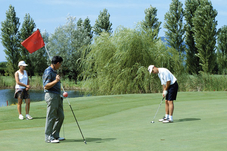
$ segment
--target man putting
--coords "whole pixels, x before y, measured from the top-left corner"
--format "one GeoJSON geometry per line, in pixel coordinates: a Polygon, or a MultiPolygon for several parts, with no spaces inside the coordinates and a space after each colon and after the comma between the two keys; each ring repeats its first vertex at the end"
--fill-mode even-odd
{"type": "Polygon", "coordinates": [[[174,105],[173,101],[176,100],[177,95],[178,87],[177,79],[175,77],[168,69],[164,68],[158,68],[153,65],[150,65],[148,68],[149,73],[152,74],[150,73],[158,74],[159,78],[161,82],[161,85],[163,85],[163,92],[162,94],[163,98],[166,97],[165,104],[165,111],[166,113],[163,119],[159,119],[160,122],[167,123],[172,123],[173,121],[173,117],[174,105]]]}

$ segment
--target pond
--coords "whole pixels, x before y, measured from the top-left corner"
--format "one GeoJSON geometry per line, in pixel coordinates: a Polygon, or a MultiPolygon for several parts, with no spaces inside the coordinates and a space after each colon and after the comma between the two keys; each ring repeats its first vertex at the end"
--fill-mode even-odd
{"type": "MultiPolygon", "coordinates": [[[[13,89],[3,89],[1,90],[0,91],[0,107],[5,106],[7,106],[7,102],[8,100],[8,105],[15,104],[18,102],[14,97],[15,90],[13,89]]],[[[30,95],[30,98],[31,102],[42,101],[44,101],[44,95],[45,95],[43,91],[44,90],[31,90],[29,91],[30,95]]],[[[83,97],[85,94],[85,92],[78,91],[72,90],[66,90],[66,91],[68,94],[68,98],[81,97],[83,97]]],[[[24,104],[24,99],[23,102],[24,104]]]]}

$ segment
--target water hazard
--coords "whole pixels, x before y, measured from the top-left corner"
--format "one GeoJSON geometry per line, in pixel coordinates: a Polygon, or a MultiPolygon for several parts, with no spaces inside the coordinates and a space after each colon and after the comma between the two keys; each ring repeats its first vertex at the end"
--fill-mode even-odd
{"type": "MultiPolygon", "coordinates": [[[[15,90],[13,89],[3,89],[1,90],[0,91],[0,107],[5,106],[7,106],[7,101],[8,103],[8,105],[15,104],[18,102],[14,97],[15,90]]],[[[31,102],[42,101],[44,101],[44,94],[43,90],[30,90],[29,92],[30,94],[30,98],[31,102]]],[[[72,90],[67,90],[68,94],[68,98],[80,97],[84,96],[85,92],[78,91],[72,90]]],[[[24,100],[23,101],[24,103],[24,100]]]]}

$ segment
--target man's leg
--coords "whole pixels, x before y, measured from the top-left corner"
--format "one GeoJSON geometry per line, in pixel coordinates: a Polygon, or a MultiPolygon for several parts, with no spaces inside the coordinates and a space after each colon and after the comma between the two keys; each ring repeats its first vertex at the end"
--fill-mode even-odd
{"type": "Polygon", "coordinates": [[[174,106],[174,105],[173,101],[168,101],[169,107],[169,115],[172,116],[173,116],[174,106]]]}
{"type": "Polygon", "coordinates": [[[169,116],[169,101],[167,100],[165,100],[165,109],[166,113],[165,117],[168,118],[170,118],[166,116],[169,116]]]}
{"type": "Polygon", "coordinates": [[[61,127],[63,123],[64,119],[63,103],[63,99],[61,99],[60,95],[58,100],[59,102],[59,104],[57,112],[57,118],[54,124],[53,128],[53,132],[52,134],[54,138],[58,139],[60,136],[59,137],[61,127]]]}
{"type": "Polygon", "coordinates": [[[55,94],[51,93],[47,93],[45,94],[45,98],[47,105],[47,112],[46,117],[45,134],[45,140],[46,142],[52,139],[54,139],[52,135],[54,123],[55,123],[57,116],[58,101],[56,101],[56,99],[55,94]]]}
{"type": "Polygon", "coordinates": [[[173,117],[174,105],[173,101],[168,101],[169,103],[169,120],[172,121],[173,121],[173,117]]]}

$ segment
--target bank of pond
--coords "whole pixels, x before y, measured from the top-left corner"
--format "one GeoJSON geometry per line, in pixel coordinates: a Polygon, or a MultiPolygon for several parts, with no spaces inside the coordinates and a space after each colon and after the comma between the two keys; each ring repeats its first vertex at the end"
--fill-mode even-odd
{"type": "MultiPolygon", "coordinates": [[[[14,98],[15,89],[1,89],[0,92],[0,107],[4,106],[17,104],[18,100],[14,98]]],[[[44,94],[46,94],[42,91],[44,90],[31,90],[29,91],[30,97],[31,102],[44,101],[44,94]]],[[[66,90],[68,93],[68,98],[81,97],[85,95],[85,92],[76,90],[66,90]]]]}

